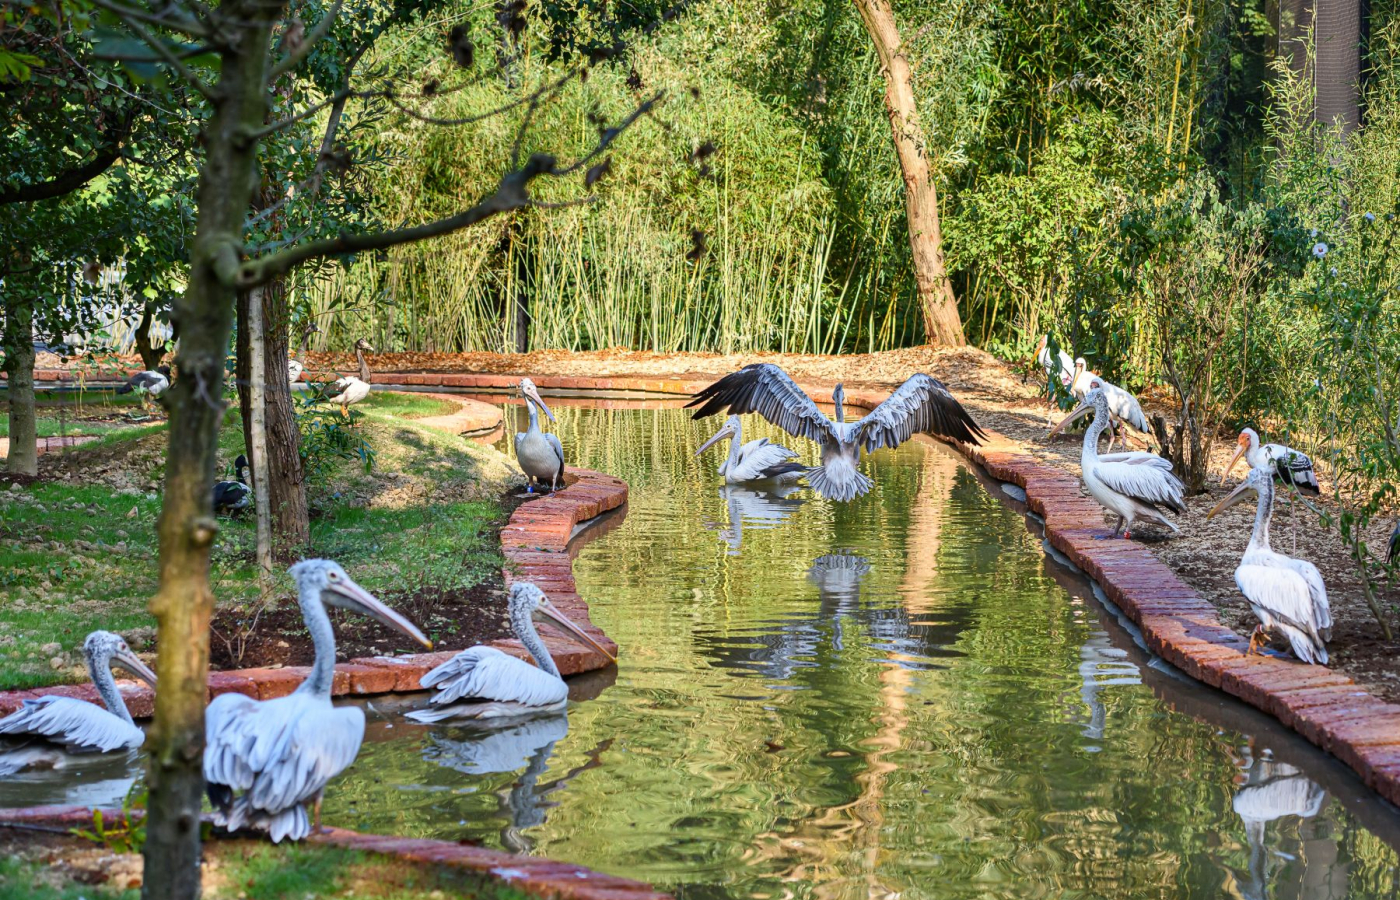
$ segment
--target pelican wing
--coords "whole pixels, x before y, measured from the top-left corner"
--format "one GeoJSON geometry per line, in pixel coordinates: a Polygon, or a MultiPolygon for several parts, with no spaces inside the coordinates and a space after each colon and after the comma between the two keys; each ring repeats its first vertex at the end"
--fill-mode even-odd
{"type": "Polygon", "coordinates": [[[774,474],[768,471],[773,467],[782,465],[798,455],[794,452],[780,445],[769,443],[765,438],[745,444],[741,449],[739,460],[733,471],[726,471],[727,477],[744,481],[759,480],[774,474]]]}
{"type": "Polygon", "coordinates": [[[1099,378],[1111,411],[1117,419],[1127,424],[1139,432],[1146,433],[1150,432],[1150,426],[1138,401],[1133,395],[1120,387],[1099,378]]]}
{"type": "Polygon", "coordinates": [[[1127,462],[1102,462],[1102,456],[1099,464],[1094,470],[1097,477],[1108,487],[1115,492],[1152,505],[1161,504],[1178,512],[1185,512],[1184,485],[1169,471],[1155,465],[1127,462]]]}
{"type": "Polygon", "coordinates": [[[479,646],[467,649],[423,676],[420,683],[425,688],[437,688],[437,693],[428,701],[434,705],[446,705],[460,700],[476,701],[514,702],[527,706],[546,706],[567,700],[568,688],[563,681],[522,660],[491,647],[479,646]]]}
{"type": "Polygon", "coordinates": [[[1276,475],[1279,480],[1306,492],[1318,493],[1320,489],[1316,477],[1313,461],[1304,453],[1286,446],[1277,444],[1267,444],[1263,448],[1268,458],[1274,464],[1276,475]]]}
{"type": "Polygon", "coordinates": [[[853,433],[857,442],[869,452],[883,447],[894,448],[910,439],[914,433],[925,433],[955,440],[965,444],[980,445],[979,438],[987,436],[942,383],[928,375],[920,373],[909,378],[882,403],[854,424],[853,433]]]}
{"type": "Polygon", "coordinates": [[[564,453],[560,439],[555,433],[549,432],[544,435],[545,439],[557,458],[558,462],[558,476],[562,481],[565,466],[564,453]]]}
{"type": "Polygon", "coordinates": [[[243,800],[248,812],[280,813],[314,798],[328,782],[354,761],[364,736],[364,714],[359,708],[336,708],[312,695],[296,693],[261,703],[239,694],[224,694],[215,698],[206,711],[206,747],[203,766],[207,783],[247,792],[243,800]]]}
{"type": "Polygon", "coordinates": [[[1098,458],[1101,462],[1120,462],[1132,465],[1146,465],[1168,472],[1172,472],[1172,465],[1170,461],[1154,453],[1143,451],[1127,451],[1114,453],[1100,454],[1098,458]]]}
{"type": "Polygon", "coordinates": [[[1324,639],[1330,638],[1332,618],[1325,584],[1319,571],[1313,563],[1276,553],[1276,561],[1283,567],[1297,573],[1307,586],[1313,609],[1312,619],[1319,635],[1324,639]]]}
{"type": "Polygon", "coordinates": [[[324,386],[323,391],[323,396],[330,398],[337,397],[345,392],[351,385],[354,379],[353,376],[347,376],[338,379],[324,386]]]}
{"type": "Polygon", "coordinates": [[[822,413],[814,403],[781,368],[772,364],[753,364],[728,375],[695,394],[686,408],[699,407],[691,418],[699,419],[724,411],[737,415],[756,412],[792,435],[819,442],[840,442],[840,435],[834,422],[822,413]]]}
{"type": "MultiPolygon", "coordinates": [[[[1321,646],[1312,598],[1307,581],[1290,567],[1247,562],[1236,568],[1235,577],[1237,585],[1250,603],[1266,611],[1281,625],[1302,633],[1321,646]]],[[[1313,661],[1300,653],[1300,658],[1313,661]]]]}
{"type": "Polygon", "coordinates": [[[140,746],[145,736],[141,729],[99,706],[76,698],[50,696],[24,701],[21,709],[0,721],[0,734],[18,736],[40,736],[75,749],[106,752],[140,746]]]}

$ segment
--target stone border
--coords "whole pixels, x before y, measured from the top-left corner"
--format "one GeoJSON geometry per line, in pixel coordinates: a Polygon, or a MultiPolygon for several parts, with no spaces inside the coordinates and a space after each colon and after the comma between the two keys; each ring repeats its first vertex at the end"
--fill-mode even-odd
{"type": "MultiPolygon", "coordinates": [[[[600,873],[586,868],[541,857],[517,856],[506,852],[438,840],[390,837],[331,828],[307,840],[311,842],[387,856],[412,864],[463,870],[483,876],[499,885],[551,900],[669,900],[671,895],[657,891],[645,883],[600,873]]],[[[44,806],[19,809],[0,809],[0,825],[50,829],[92,828],[94,813],[101,813],[104,826],[118,827],[124,818],[121,810],[78,806],[44,806]]],[[[139,818],[142,812],[133,810],[131,818],[139,818]]]]}
{"type": "MultiPolygon", "coordinates": [[[[515,510],[501,532],[502,551],[507,561],[505,572],[507,583],[516,578],[535,580],[561,610],[616,655],[617,645],[589,620],[587,605],[575,590],[568,540],[577,524],[625,504],[629,490],[625,481],[596,472],[571,468],[565,471],[567,486],[556,493],[524,504],[515,510]]],[[[423,690],[418,682],[426,672],[461,652],[453,650],[394,657],[373,657],[353,659],[336,665],[333,696],[347,696],[423,690]]],[[[208,698],[235,691],[264,701],[291,693],[309,673],[309,667],[282,667],[209,672],[208,698]]],[[[549,636],[544,639],[562,674],[571,675],[603,668],[612,664],[592,649],[549,636]]],[[[85,684],[0,692],[0,717],[17,710],[25,700],[48,696],[71,696],[101,705],[94,686],[85,684]]],[[[149,718],[154,712],[154,693],[142,683],[123,681],[118,685],[134,718],[149,718]]],[[[529,655],[516,639],[500,639],[488,645],[524,659],[529,655]]]]}
{"type": "MultiPolygon", "coordinates": [[[[1109,534],[1099,504],[1083,495],[1079,479],[1064,469],[1038,462],[1013,441],[991,430],[982,447],[950,446],[1000,480],[1018,485],[1026,492],[1028,509],[1044,518],[1046,539],[1099,584],[1105,593],[1142,632],[1150,650],[1199,681],[1219,689],[1268,714],[1352,768],[1368,787],[1390,802],[1400,805],[1400,705],[1383,702],[1341,673],[1271,655],[1244,656],[1248,641],[1223,625],[1215,608],[1140,543],[1095,539],[1109,534]]],[[[623,377],[532,376],[539,388],[572,391],[612,390],[688,396],[714,379],[623,377]]],[[[512,390],[521,376],[494,374],[420,373],[379,373],[378,378],[407,385],[512,390]]],[[[847,404],[869,410],[887,397],[888,393],[856,388],[847,393],[847,404]]],[[[803,380],[800,386],[815,397],[830,385],[803,380]]]]}
{"type": "MultiPolygon", "coordinates": [[[[1065,470],[1039,462],[1022,452],[1019,444],[991,431],[982,448],[950,445],[998,479],[1019,485],[1026,492],[1028,508],[1045,519],[1045,534],[1051,544],[1097,581],[1106,594],[1142,631],[1150,650],[1190,675],[1267,713],[1358,772],[1365,784],[1392,803],[1400,804],[1400,705],[1383,702],[1341,673],[1268,655],[1245,657],[1247,641],[1222,624],[1213,605],[1206,601],[1140,543],[1095,540],[1108,533],[1100,506],[1081,492],[1079,479],[1065,470]]],[[[712,378],[652,378],[623,375],[614,377],[532,376],[539,388],[569,391],[637,391],[670,395],[689,395],[712,382],[712,378]]],[[[491,392],[514,390],[520,376],[499,374],[379,372],[373,381],[421,387],[473,388],[491,392]]],[[[846,395],[850,406],[871,409],[888,394],[855,388],[846,395]]],[[[36,371],[36,381],[72,381],[63,371],[36,371]]],[[[814,396],[828,386],[805,380],[799,384],[814,396]]]]}

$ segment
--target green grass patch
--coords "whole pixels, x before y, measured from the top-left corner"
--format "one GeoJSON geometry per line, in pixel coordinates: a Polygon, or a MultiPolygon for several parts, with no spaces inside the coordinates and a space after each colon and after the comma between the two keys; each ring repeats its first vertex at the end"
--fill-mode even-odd
{"type": "Polygon", "coordinates": [[[0,900],[135,900],[140,897],[140,889],[120,890],[102,886],[95,886],[64,878],[47,865],[12,857],[0,859],[0,900]]]}
{"type": "MultiPolygon", "coordinates": [[[[164,439],[149,439],[167,428],[165,424],[119,429],[63,454],[61,471],[67,478],[0,492],[0,689],[33,687],[86,679],[76,649],[91,630],[103,628],[128,635],[155,626],[146,606],[157,587],[157,522],[164,465],[164,439]]],[[[439,415],[441,401],[409,397],[406,402],[362,403],[355,430],[376,449],[375,467],[367,472],[360,460],[337,460],[307,486],[313,509],[310,554],[338,560],[365,588],[378,593],[471,587],[494,575],[502,563],[495,534],[502,513],[497,499],[513,470],[496,451],[399,416],[400,410],[439,415]]],[[[211,557],[211,583],[220,607],[246,610],[257,602],[254,516],[223,519],[211,557]]],[[[245,446],[236,408],[229,410],[220,436],[219,471],[224,478],[245,446]]],[[[276,592],[281,599],[294,596],[289,577],[279,571],[276,592]]]]}
{"type": "Polygon", "coordinates": [[[399,418],[412,419],[450,415],[458,410],[458,405],[450,401],[418,394],[374,391],[356,407],[364,411],[372,411],[399,418]]]}

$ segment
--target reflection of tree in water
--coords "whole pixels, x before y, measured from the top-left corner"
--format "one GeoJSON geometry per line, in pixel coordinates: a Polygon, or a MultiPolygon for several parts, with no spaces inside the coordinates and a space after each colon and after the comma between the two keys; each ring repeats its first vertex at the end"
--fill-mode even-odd
{"type": "Polygon", "coordinates": [[[504,822],[501,832],[503,846],[515,853],[530,853],[535,842],[525,834],[525,830],[546,824],[546,810],[559,804],[545,801],[549,795],[564,788],[580,773],[601,765],[601,755],[612,743],[605,739],[584,755],[588,761],[554,780],[540,784],[557,742],[568,733],[568,717],[562,714],[516,721],[491,729],[457,729],[452,732],[460,737],[447,737],[441,730],[430,733],[422,754],[425,759],[468,775],[476,776],[525,769],[508,790],[500,792],[499,808],[504,822]]]}
{"type": "MultiPolygon", "coordinates": [[[[1320,813],[1327,796],[1323,789],[1294,766],[1273,760],[1267,749],[1259,759],[1251,761],[1246,750],[1247,777],[1233,799],[1233,809],[1243,822],[1249,847],[1248,878],[1236,873],[1241,895],[1248,900],[1265,900],[1269,893],[1269,852],[1266,846],[1267,825],[1285,817],[1314,818],[1320,813]]],[[[1323,871],[1320,877],[1303,878],[1301,897],[1345,896],[1345,871],[1323,871]],[[1334,894],[1333,876],[1339,876],[1342,892],[1334,894]]],[[[1331,869],[1315,854],[1304,854],[1304,863],[1311,868],[1321,862],[1324,869],[1331,869]]]]}
{"type": "Polygon", "coordinates": [[[718,528],[719,537],[730,547],[730,555],[738,555],[741,548],[744,525],[760,529],[771,529],[787,519],[806,501],[789,496],[802,488],[795,486],[776,487],[770,491],[761,491],[733,485],[725,485],[719,489],[719,495],[726,505],[729,523],[722,526],[718,523],[707,522],[705,527],[718,528]]]}

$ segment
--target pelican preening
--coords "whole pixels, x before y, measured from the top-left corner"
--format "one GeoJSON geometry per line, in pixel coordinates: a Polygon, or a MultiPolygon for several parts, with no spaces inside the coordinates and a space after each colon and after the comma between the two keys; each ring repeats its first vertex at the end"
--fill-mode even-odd
{"type": "Polygon", "coordinates": [[[1171,472],[1171,462],[1154,454],[1137,451],[1101,455],[1096,446],[1102,431],[1109,426],[1111,415],[1108,398],[1100,382],[1096,379],[1089,383],[1084,401],[1050,432],[1052,436],[1091,410],[1095,415],[1083,438],[1081,465],[1083,481],[1090,494],[1103,506],[1120,517],[1112,535],[1128,537],[1138,517],[1167,527],[1175,532],[1180,529],[1158,509],[1159,504],[1180,513],[1185,513],[1184,486],[1171,472]]]}
{"type": "MultiPolygon", "coordinates": [[[[303,329],[301,342],[296,354],[288,362],[288,377],[290,383],[297,383],[304,371],[304,360],[312,334],[319,333],[320,329],[313,321],[303,329]]],[[[367,376],[363,380],[368,381],[367,376]]]]}
{"type": "MultiPolygon", "coordinates": [[[[134,722],[117,686],[111,670],[114,665],[125,669],[154,688],[157,677],[130,649],[120,636],[104,631],[94,631],[85,639],[83,651],[90,677],[106,708],[72,697],[52,696],[24,700],[22,708],[0,721],[0,734],[8,738],[40,739],[68,752],[106,752],[135,749],[143,743],[145,734],[134,722]]],[[[1,774],[8,774],[32,760],[25,759],[1,774]]],[[[52,754],[42,756],[51,760],[52,754]]]]}
{"type": "Polygon", "coordinates": [[[695,420],[726,410],[732,415],[756,412],[795,436],[817,441],[822,447],[822,465],[808,470],[808,482],[822,497],[845,502],[868,492],[874,482],[859,471],[860,451],[899,446],[919,431],[977,446],[985,434],[940,381],[921,373],[911,377],[870,413],[853,423],[844,422],[844,388],[838,383],[833,393],[835,419],[827,417],[781,368],[772,364],[751,364],[696,393],[686,407],[700,407],[692,414],[695,420]]]}
{"type": "Polygon", "coordinates": [[[361,337],[354,345],[359,368],[358,376],[345,376],[324,387],[325,401],[340,406],[343,416],[349,417],[348,406],[362,401],[371,393],[371,373],[364,351],[376,352],[374,347],[365,339],[361,337]]]}
{"type": "Polygon", "coordinates": [[[1271,549],[1268,534],[1274,496],[1273,478],[1277,471],[1271,465],[1252,469],[1246,479],[1208,513],[1209,519],[1245,498],[1251,492],[1257,494],[1257,510],[1251,538],[1235,574],[1236,583],[1260,623],[1253,632],[1248,653],[1254,653],[1267,633],[1276,629],[1283,632],[1288,639],[1294,655],[1303,662],[1327,664],[1328,656],[1324,641],[1330,638],[1332,619],[1324,581],[1314,564],[1286,556],[1271,549]]]}
{"type": "Polygon", "coordinates": [[[538,410],[542,410],[552,423],[556,418],[541,397],[533,382],[527,377],[519,382],[519,389],[526,402],[529,415],[528,431],[515,434],[514,443],[518,463],[530,482],[527,486],[527,491],[533,493],[533,482],[549,483],[552,492],[563,480],[565,464],[562,444],[556,434],[543,432],[540,427],[538,410]]]}
{"type": "Polygon", "coordinates": [[[1284,445],[1271,443],[1261,445],[1258,433],[1253,428],[1244,428],[1237,439],[1238,448],[1224,472],[1225,478],[1243,456],[1250,468],[1272,468],[1276,478],[1283,483],[1296,487],[1301,492],[1318,496],[1320,492],[1312,461],[1307,455],[1284,445]]]}
{"type": "Polygon", "coordinates": [[[795,483],[807,473],[807,466],[792,461],[798,454],[780,445],[770,443],[766,437],[742,443],[742,424],[738,415],[731,415],[719,431],[698,448],[695,455],[699,455],[723,438],[731,438],[727,457],[718,470],[728,484],[771,482],[782,484],[795,483]]]}
{"type": "Polygon", "coordinates": [[[1036,361],[1045,374],[1047,378],[1053,381],[1057,379],[1063,387],[1068,388],[1071,384],[1075,376],[1075,361],[1069,353],[1061,346],[1058,350],[1056,356],[1052,359],[1048,345],[1049,335],[1042,335],[1037,348],[1036,361]]]}
{"type": "Polygon", "coordinates": [[[555,607],[539,587],[529,582],[515,582],[509,590],[508,609],[513,632],[533,657],[538,668],[490,646],[478,646],[467,649],[423,676],[421,686],[438,690],[429,701],[431,707],[407,714],[412,721],[428,724],[455,719],[472,720],[508,718],[559,711],[567,706],[568,688],[534,625],[534,614],[545,616],[563,629],[571,637],[615,663],[617,658],[555,607]]]}
{"type": "Polygon", "coordinates": [[[1108,448],[1111,452],[1118,433],[1118,426],[1124,423],[1143,434],[1150,433],[1150,426],[1138,400],[1129,392],[1109,382],[1086,368],[1086,361],[1081,357],[1074,360],[1074,376],[1070,385],[1070,392],[1077,399],[1083,402],[1092,384],[1096,381],[1104,392],[1112,418],[1113,430],[1108,448]]]}
{"type": "Polygon", "coordinates": [[[249,465],[247,456],[240,454],[236,459],[234,464],[236,479],[231,481],[226,480],[217,482],[213,489],[213,502],[215,513],[231,514],[247,508],[253,504],[253,491],[248,482],[249,474],[249,465]]]}
{"type": "Polygon", "coordinates": [[[206,711],[206,746],[202,768],[217,823],[232,832],[246,826],[266,830],[275,843],[287,837],[297,841],[312,832],[305,804],[315,806],[315,829],[319,830],[321,796],[327,783],[355,760],[364,736],[364,711],[353,707],[333,707],[330,699],[335,663],[334,637],[326,605],[335,605],[373,617],[431,649],[431,642],[413,625],[352,581],[337,563],[314,558],[294,564],[289,570],[297,584],[299,605],[314,645],[315,657],[310,674],[291,695],[261,702],[240,694],[230,693],[215,697],[206,711]]]}

